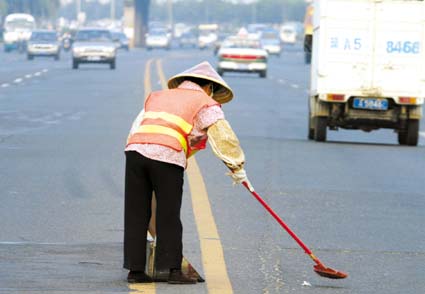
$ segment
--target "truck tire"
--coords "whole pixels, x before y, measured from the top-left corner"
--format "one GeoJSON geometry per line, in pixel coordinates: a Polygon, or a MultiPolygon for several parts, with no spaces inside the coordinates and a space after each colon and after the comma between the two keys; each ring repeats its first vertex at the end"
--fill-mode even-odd
{"type": "Polygon", "coordinates": [[[313,129],[312,124],[311,113],[309,113],[308,118],[308,138],[309,140],[313,140],[314,138],[314,127],[313,129]]]}
{"type": "Polygon", "coordinates": [[[398,134],[398,141],[400,145],[407,145],[407,132],[403,131],[399,131],[398,134]]]}
{"type": "Polygon", "coordinates": [[[407,127],[406,140],[406,144],[410,146],[417,146],[419,137],[419,120],[408,120],[407,127]]]}
{"type": "Polygon", "coordinates": [[[314,121],[314,137],[315,141],[322,142],[326,141],[327,125],[327,117],[315,117],[314,121]]]}

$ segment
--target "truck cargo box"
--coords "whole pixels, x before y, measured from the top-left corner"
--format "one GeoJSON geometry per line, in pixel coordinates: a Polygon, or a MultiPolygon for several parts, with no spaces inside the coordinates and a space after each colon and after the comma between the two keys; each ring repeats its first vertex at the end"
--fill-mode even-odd
{"type": "MultiPolygon", "coordinates": [[[[421,106],[424,102],[425,88],[425,1],[357,0],[316,0],[314,4],[313,23],[313,51],[311,68],[310,107],[310,119],[313,120],[317,117],[327,117],[326,126],[332,129],[341,128],[371,130],[381,128],[392,128],[404,136],[408,131],[409,120],[417,120],[414,124],[418,124],[422,114],[421,106]],[[348,104],[338,111],[332,103],[348,104]]],[[[309,137],[314,137],[314,125],[315,121],[310,121],[309,137]]],[[[320,136],[319,141],[327,139],[320,136]]]]}

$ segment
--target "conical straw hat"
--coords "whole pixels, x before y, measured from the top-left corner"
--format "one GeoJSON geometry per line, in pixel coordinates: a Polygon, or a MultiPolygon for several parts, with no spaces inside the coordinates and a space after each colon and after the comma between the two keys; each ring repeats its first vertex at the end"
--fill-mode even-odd
{"type": "Polygon", "coordinates": [[[213,68],[207,61],[205,61],[183,72],[176,75],[169,79],[168,84],[169,89],[177,88],[186,78],[191,77],[203,79],[210,81],[214,83],[214,90],[212,98],[221,104],[229,102],[233,97],[233,91],[221,77],[213,68]]]}

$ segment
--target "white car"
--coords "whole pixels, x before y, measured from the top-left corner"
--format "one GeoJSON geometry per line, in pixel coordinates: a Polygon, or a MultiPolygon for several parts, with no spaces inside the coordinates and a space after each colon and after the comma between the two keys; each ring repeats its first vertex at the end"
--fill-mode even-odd
{"type": "Polygon", "coordinates": [[[146,36],[146,46],[147,50],[150,50],[154,48],[161,48],[169,50],[171,45],[171,39],[169,33],[165,30],[159,29],[149,32],[146,36]]]}
{"type": "Polygon", "coordinates": [[[47,56],[54,57],[55,60],[59,60],[60,56],[60,52],[61,46],[58,37],[57,32],[52,30],[37,30],[32,32],[31,36],[27,44],[27,59],[30,60],[34,59],[34,57],[39,56],[47,56]]]}
{"type": "Polygon", "coordinates": [[[111,33],[108,29],[94,28],[87,28],[85,29],[80,29],[77,33],[72,48],[72,69],[78,69],[80,63],[105,63],[110,65],[110,69],[115,69],[116,65],[116,44],[113,42],[111,33]]]}
{"type": "Polygon", "coordinates": [[[267,75],[267,67],[268,53],[261,47],[260,40],[243,37],[233,36],[235,37],[229,37],[224,40],[218,52],[218,61],[217,72],[222,75],[226,72],[237,72],[258,73],[264,79],[267,75]]]}

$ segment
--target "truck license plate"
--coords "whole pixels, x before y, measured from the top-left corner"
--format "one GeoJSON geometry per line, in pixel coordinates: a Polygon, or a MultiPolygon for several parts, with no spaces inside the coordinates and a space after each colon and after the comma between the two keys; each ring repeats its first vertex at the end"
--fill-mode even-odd
{"type": "Polygon", "coordinates": [[[378,110],[388,110],[388,100],[386,99],[366,98],[355,98],[353,102],[353,107],[359,109],[378,110]]]}

